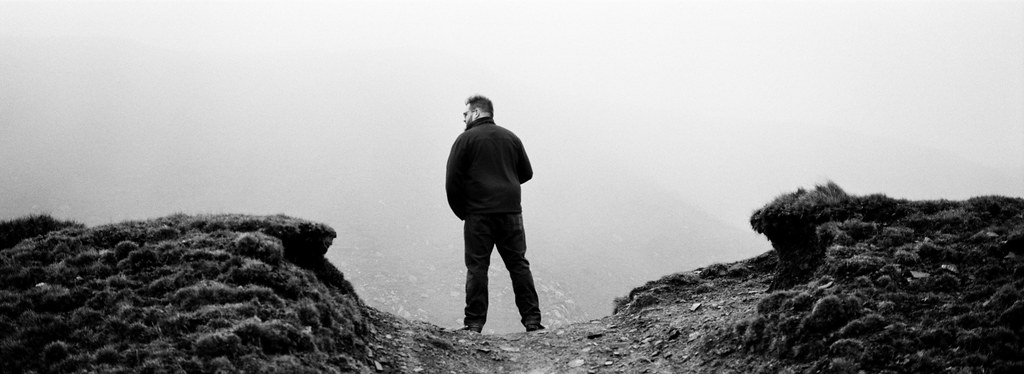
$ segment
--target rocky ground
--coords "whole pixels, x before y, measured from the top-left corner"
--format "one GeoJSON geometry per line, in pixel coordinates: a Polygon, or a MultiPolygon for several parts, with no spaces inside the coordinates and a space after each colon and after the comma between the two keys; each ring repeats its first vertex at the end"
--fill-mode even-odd
{"type": "Polygon", "coordinates": [[[742,276],[710,274],[708,268],[672,275],[637,289],[648,297],[637,297],[617,314],[583,323],[553,327],[543,331],[492,335],[450,330],[426,323],[410,321],[374,311],[371,316],[378,340],[369,344],[376,369],[380,372],[422,373],[665,373],[731,371],[744,369],[746,362],[730,356],[737,348],[720,339],[722,326],[731,326],[751,313],[766,293],[770,282],[770,272],[750,271],[749,261],[733,265],[732,269],[743,269],[742,276]]]}

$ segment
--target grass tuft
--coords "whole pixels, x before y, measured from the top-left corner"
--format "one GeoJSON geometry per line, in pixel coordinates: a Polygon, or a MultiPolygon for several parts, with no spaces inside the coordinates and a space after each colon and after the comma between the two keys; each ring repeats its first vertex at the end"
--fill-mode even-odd
{"type": "Polygon", "coordinates": [[[284,258],[284,250],[279,239],[260,233],[242,233],[236,240],[232,242],[231,251],[236,254],[256,259],[268,264],[275,266],[279,265],[284,258]]]}
{"type": "Polygon", "coordinates": [[[69,347],[67,343],[58,340],[47,344],[44,348],[41,357],[45,362],[54,363],[62,361],[70,356],[69,347]]]}
{"type": "Polygon", "coordinates": [[[202,356],[215,357],[219,356],[236,357],[243,351],[242,346],[242,339],[233,332],[227,331],[216,331],[211,333],[203,334],[193,342],[193,352],[198,356],[202,356]]]}

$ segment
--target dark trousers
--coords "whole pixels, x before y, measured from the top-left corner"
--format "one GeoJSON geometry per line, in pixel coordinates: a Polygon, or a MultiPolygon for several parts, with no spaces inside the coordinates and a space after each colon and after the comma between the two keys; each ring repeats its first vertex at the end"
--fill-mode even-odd
{"type": "Polygon", "coordinates": [[[465,253],[465,262],[467,267],[465,325],[483,326],[486,321],[488,305],[488,271],[492,249],[496,247],[510,275],[515,297],[515,301],[520,313],[523,325],[542,322],[537,294],[529,264],[525,257],[526,245],[524,228],[521,214],[493,214],[477,215],[471,214],[466,217],[464,225],[465,253]]]}

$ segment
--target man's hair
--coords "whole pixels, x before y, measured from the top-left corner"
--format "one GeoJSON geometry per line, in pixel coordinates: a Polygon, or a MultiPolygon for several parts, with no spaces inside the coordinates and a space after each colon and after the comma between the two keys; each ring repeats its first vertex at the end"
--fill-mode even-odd
{"type": "Polygon", "coordinates": [[[470,97],[466,100],[466,104],[470,106],[471,109],[475,108],[481,110],[479,111],[489,114],[492,118],[494,115],[493,106],[491,100],[484,96],[480,95],[475,95],[470,97]]]}

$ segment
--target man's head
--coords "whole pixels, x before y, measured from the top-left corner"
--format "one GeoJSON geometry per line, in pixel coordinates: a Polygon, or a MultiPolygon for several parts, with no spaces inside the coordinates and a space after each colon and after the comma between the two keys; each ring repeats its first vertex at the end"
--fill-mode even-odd
{"type": "Polygon", "coordinates": [[[481,95],[476,95],[466,99],[466,108],[464,113],[464,122],[468,124],[482,117],[493,117],[493,106],[491,100],[481,95]]]}

